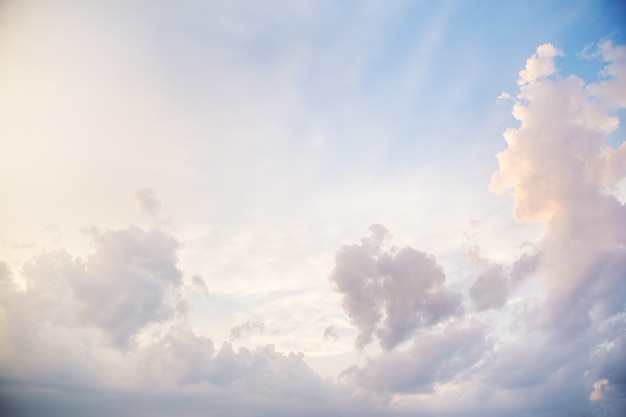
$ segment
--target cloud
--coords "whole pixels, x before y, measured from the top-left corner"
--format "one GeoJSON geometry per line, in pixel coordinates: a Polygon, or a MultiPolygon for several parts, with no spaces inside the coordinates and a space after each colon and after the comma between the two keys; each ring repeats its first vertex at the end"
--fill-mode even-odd
{"type": "Polygon", "coordinates": [[[79,310],[79,315],[85,323],[93,324],[105,330],[112,336],[114,344],[119,347],[126,347],[133,336],[148,323],[166,320],[174,315],[175,309],[168,297],[171,291],[175,291],[182,285],[182,273],[177,266],[178,259],[176,253],[180,243],[157,228],[146,232],[136,227],[131,227],[124,230],[107,232],[94,236],[96,251],[88,257],[86,262],[77,264],[75,273],[68,276],[68,282],[73,291],[79,310]]]}
{"type": "Polygon", "coordinates": [[[500,168],[493,176],[490,189],[497,193],[508,191],[513,195],[515,219],[523,222],[532,221],[547,223],[558,210],[565,210],[588,200],[596,199],[601,187],[613,184],[623,172],[624,157],[622,149],[612,149],[603,144],[605,136],[617,127],[618,119],[606,113],[584,88],[584,81],[574,76],[559,78],[552,56],[541,58],[546,61],[545,66],[551,70],[541,74],[556,76],[554,80],[543,78],[527,81],[521,86],[517,101],[513,108],[513,114],[521,123],[521,127],[507,129],[504,135],[509,147],[497,155],[500,168]]]}
{"type": "Polygon", "coordinates": [[[555,73],[554,57],[563,55],[564,54],[548,42],[538,47],[535,54],[527,60],[525,69],[520,71],[518,84],[522,86],[536,81],[544,77],[552,75],[555,73]]]}
{"type": "Polygon", "coordinates": [[[512,265],[510,275],[511,280],[513,284],[519,283],[523,281],[537,270],[540,264],[541,259],[540,252],[524,252],[519,259],[515,261],[512,265]]]}
{"type": "Polygon", "coordinates": [[[40,255],[23,267],[29,289],[21,296],[32,300],[32,307],[41,313],[46,312],[47,319],[80,323],[87,326],[95,326],[106,334],[113,345],[121,349],[128,348],[136,334],[148,324],[163,321],[173,317],[176,312],[177,293],[182,283],[182,273],[177,266],[178,259],[176,253],[179,246],[178,241],[157,229],[146,231],[136,227],[116,231],[94,232],[93,239],[95,251],[85,259],[75,258],[63,251],[48,252],[40,255]],[[74,311],[67,311],[54,305],[58,302],[68,303],[74,311]],[[44,298],[50,302],[43,303],[44,298]]]}
{"type": "Polygon", "coordinates": [[[502,265],[497,264],[493,264],[478,275],[472,284],[469,289],[469,294],[477,310],[481,311],[493,308],[498,308],[504,306],[509,292],[509,284],[502,265]]]}
{"type": "Polygon", "coordinates": [[[411,337],[417,329],[434,325],[460,312],[461,296],[445,287],[445,274],[433,256],[409,247],[388,252],[384,250],[383,243],[390,235],[382,225],[372,225],[369,230],[372,235],[362,239],[360,245],[343,246],[336,254],[334,270],[330,278],[336,285],[339,292],[343,294],[343,308],[360,332],[356,341],[356,346],[361,348],[370,343],[374,334],[378,337],[383,348],[389,350],[411,337]]]}
{"type": "Polygon", "coordinates": [[[587,90],[594,95],[601,98],[604,104],[611,107],[622,108],[626,107],[626,84],[624,81],[626,78],[626,46],[614,46],[612,40],[606,40],[597,46],[598,51],[597,54],[601,56],[603,61],[607,63],[600,73],[604,79],[588,86],[587,90]]]}
{"type": "MultiPolygon", "coordinates": [[[[481,47],[458,52],[446,44],[462,31],[442,32],[440,22],[466,14],[445,12],[425,34],[413,31],[416,16],[429,21],[429,10],[407,8],[391,16],[387,7],[362,8],[319,4],[246,8],[186,2],[145,11],[131,7],[121,14],[108,6],[19,7],[19,18],[4,18],[2,50],[12,63],[3,73],[8,81],[7,116],[5,163],[8,207],[6,243],[39,241],[35,223],[58,224],[56,250],[23,251],[0,264],[0,414],[63,415],[222,415],[226,416],[363,415],[490,415],[495,416],[624,415],[626,392],[624,326],[626,216],[611,190],[624,176],[626,145],[616,149],[605,145],[607,135],[616,131],[624,94],[623,48],[603,41],[596,47],[605,67],[597,84],[560,74],[556,64],[562,53],[549,43],[539,47],[519,75],[519,95],[503,95],[520,124],[506,131],[507,149],[500,153],[491,189],[512,195],[516,220],[542,224],[546,235],[517,259],[481,257],[477,247],[470,254],[475,271],[457,270],[456,225],[492,204],[468,184],[490,164],[459,164],[455,156],[438,165],[455,181],[444,182],[422,166],[446,153],[474,161],[488,143],[470,138],[476,125],[485,126],[481,138],[489,137],[495,116],[474,101],[473,91],[499,93],[502,88],[489,69],[484,86],[471,73],[518,59],[510,54],[522,45],[488,46],[501,61],[481,60],[481,47]],[[118,228],[127,213],[110,201],[112,196],[148,183],[174,199],[181,219],[181,241],[160,229],[118,228]],[[325,345],[339,352],[334,363],[356,361],[339,384],[317,376],[306,364],[304,356],[278,345],[239,348],[219,339],[231,337],[238,345],[265,326],[260,321],[226,324],[246,308],[272,326],[281,320],[281,335],[265,334],[264,338],[293,339],[292,347],[325,345]],[[432,63],[431,74],[465,80],[467,89],[450,89],[472,102],[464,108],[448,94],[406,95],[400,88],[405,71],[425,74],[432,63]],[[367,237],[332,254],[368,215],[420,238],[423,251],[409,247],[391,248],[389,232],[376,224],[367,237]],[[445,40],[435,52],[446,60],[400,67],[413,39],[445,40]],[[360,358],[336,335],[350,319],[360,348],[377,339],[384,349],[368,359],[360,358]],[[94,232],[88,255],[74,251],[71,230],[87,217],[108,232],[94,232]],[[210,283],[214,296],[190,308],[199,320],[185,316],[185,305],[210,283]],[[310,132],[324,132],[324,146],[309,151],[310,132]],[[450,288],[450,283],[469,288],[467,300],[450,288]],[[463,315],[465,301],[477,310],[463,315]],[[5,414],[3,407],[10,403],[18,407],[5,414]],[[332,266],[331,285],[323,280],[332,266]]],[[[163,207],[154,189],[144,188],[133,196],[147,220],[161,219],[163,207]]],[[[503,252],[512,238],[506,225],[492,238],[503,252]]],[[[488,219],[494,230],[502,225],[499,211],[488,219]]],[[[436,90],[445,82],[421,80],[436,90]]]]}
{"type": "Polygon", "coordinates": [[[337,330],[334,325],[329,325],[324,331],[323,335],[324,339],[329,339],[331,338],[336,340],[339,339],[339,335],[337,330]]]}
{"type": "Polygon", "coordinates": [[[145,188],[140,190],[136,191],[134,195],[135,201],[141,213],[149,217],[154,218],[158,218],[161,213],[162,203],[158,198],[154,190],[150,188],[145,188]]]}
{"type": "MultiPolygon", "coordinates": [[[[294,415],[313,416],[337,412],[343,415],[366,415],[371,412],[364,405],[350,398],[350,391],[339,388],[316,374],[305,364],[302,353],[278,353],[272,345],[259,346],[255,349],[241,348],[235,350],[228,342],[216,349],[211,339],[197,334],[185,325],[173,325],[168,328],[161,337],[135,348],[131,353],[86,349],[78,352],[91,355],[91,360],[105,362],[105,367],[86,381],[77,381],[73,375],[67,375],[62,384],[56,379],[49,381],[37,375],[37,384],[32,384],[27,380],[0,379],[0,404],[9,408],[16,415],[39,415],[42,409],[64,410],[67,415],[79,415],[94,407],[96,414],[103,403],[108,413],[115,409],[120,415],[132,416],[176,414],[185,416],[198,415],[199,410],[211,410],[225,416],[287,416],[294,415]],[[34,404],[32,396],[22,394],[40,392],[34,404]]],[[[67,371],[77,366],[76,359],[62,356],[63,364],[67,371]]]]}
{"type": "Polygon", "coordinates": [[[390,392],[430,392],[435,384],[448,382],[460,373],[465,371],[480,359],[484,352],[488,351],[489,343],[482,328],[476,325],[460,328],[454,325],[445,327],[441,333],[424,333],[415,338],[413,345],[408,351],[399,351],[385,352],[373,359],[369,360],[364,367],[351,367],[343,373],[350,378],[357,384],[377,391],[390,392]]]}
{"type": "Polygon", "coordinates": [[[606,379],[602,379],[598,381],[596,381],[593,385],[593,392],[589,395],[589,399],[592,403],[593,402],[597,401],[603,398],[603,387],[609,383],[606,379]]]}
{"type": "MultiPolygon", "coordinates": [[[[626,165],[625,145],[615,148],[608,146],[604,140],[617,126],[618,121],[613,112],[615,98],[603,99],[604,92],[591,88],[575,76],[561,77],[553,60],[562,54],[554,47],[543,45],[527,63],[527,69],[520,73],[520,92],[514,100],[513,112],[521,126],[506,130],[507,149],[498,154],[499,170],[494,174],[490,188],[496,192],[507,192],[513,197],[515,218],[521,222],[541,222],[545,232],[540,242],[531,245],[511,266],[509,281],[506,266],[482,257],[478,246],[471,237],[463,252],[479,273],[469,288],[469,296],[478,311],[502,307],[509,293],[518,290],[522,283],[535,278],[541,280],[541,294],[520,294],[514,305],[503,310],[502,322],[506,323],[510,314],[512,338],[502,337],[495,345],[479,326],[468,326],[463,331],[451,324],[443,333],[435,327],[418,331],[409,350],[385,351],[362,366],[352,366],[344,373],[351,382],[375,391],[394,393],[394,402],[409,412],[433,415],[470,415],[478,409],[481,415],[598,415],[619,416],[626,408],[626,375],[624,371],[624,301],[626,297],[626,208],[610,191],[610,187],[624,177],[626,165]],[[464,351],[457,346],[470,347],[464,351]]],[[[394,257],[398,250],[383,251],[380,239],[371,238],[351,247],[344,247],[344,257],[352,247],[350,262],[337,256],[335,275],[342,260],[354,278],[344,289],[348,294],[347,312],[365,323],[359,330],[379,335],[385,312],[375,284],[379,258],[394,257]],[[366,288],[354,286],[359,275],[368,277],[366,288]],[[377,308],[357,310],[367,302],[377,308]]]]}
{"type": "Polygon", "coordinates": [[[12,275],[10,270],[6,262],[0,261],[0,285],[10,282],[12,275]]]}
{"type": "Polygon", "coordinates": [[[209,297],[209,293],[207,285],[205,281],[202,277],[198,275],[194,275],[192,278],[192,283],[191,285],[193,290],[198,292],[206,297],[209,297]]]}
{"type": "MultiPolygon", "coordinates": [[[[474,281],[469,288],[469,295],[477,311],[481,311],[504,306],[510,291],[510,285],[503,266],[488,259],[481,256],[480,248],[476,242],[476,231],[466,235],[467,241],[463,246],[463,253],[473,267],[480,270],[474,281]]],[[[473,221],[469,225],[476,230],[478,223],[473,221]]]]}
{"type": "MultiPolygon", "coordinates": [[[[537,359],[536,366],[520,365],[518,359],[514,359],[515,367],[533,369],[536,384],[541,384],[548,375],[548,369],[570,361],[587,362],[586,353],[607,343],[614,347],[621,345],[623,326],[610,325],[623,319],[626,284],[623,278],[626,271],[626,207],[608,190],[626,174],[626,143],[614,149],[605,143],[606,136],[617,128],[619,122],[611,110],[622,105],[624,80],[622,69],[624,50],[605,41],[600,48],[603,59],[608,63],[603,72],[607,79],[587,86],[576,76],[561,77],[553,60],[558,54],[555,48],[543,45],[527,63],[527,69],[520,74],[520,91],[512,112],[521,124],[504,132],[508,147],[498,154],[499,170],[494,174],[490,187],[495,192],[507,191],[513,196],[515,217],[522,222],[541,222],[545,228],[545,234],[535,253],[525,253],[512,267],[511,276],[516,282],[533,273],[542,280],[545,299],[532,310],[547,338],[541,352],[525,353],[537,359]],[[546,359],[547,353],[563,343],[569,344],[565,357],[546,359]]],[[[593,399],[599,402],[603,391],[621,392],[622,376],[605,377],[602,372],[584,377],[585,368],[567,366],[578,381],[587,381],[588,386],[604,377],[608,384],[593,390],[593,399]]],[[[600,359],[596,356],[586,365],[593,370],[600,359]]],[[[563,356],[564,349],[560,347],[555,352],[563,356]]],[[[506,375],[500,368],[495,375],[506,375]]]]}
{"type": "MultiPolygon", "coordinates": [[[[603,191],[622,177],[626,166],[626,143],[616,150],[604,144],[604,137],[617,127],[617,120],[606,112],[584,87],[583,81],[574,76],[563,78],[557,75],[554,62],[544,64],[556,78],[527,80],[521,86],[519,100],[514,107],[514,115],[521,121],[521,127],[504,132],[509,147],[498,155],[500,170],[494,174],[491,186],[495,192],[509,190],[513,197],[515,217],[521,221],[538,221],[545,224],[546,234],[541,244],[539,273],[544,277],[548,299],[545,305],[544,317],[548,325],[556,331],[568,333],[579,331],[592,323],[594,313],[606,318],[621,311],[624,307],[616,299],[626,296],[626,286],[618,277],[623,273],[626,263],[626,208],[613,196],[603,191]]],[[[544,60],[552,60],[555,53],[544,53],[544,60]]]]}
{"type": "MultiPolygon", "coordinates": [[[[315,374],[306,364],[301,353],[279,352],[271,344],[251,349],[243,347],[236,350],[227,342],[217,349],[211,338],[198,334],[190,328],[184,316],[171,320],[176,312],[182,272],[176,267],[178,243],[174,238],[157,229],[147,231],[134,227],[94,234],[95,251],[85,259],[75,257],[64,251],[43,252],[23,267],[28,283],[25,289],[4,286],[0,292],[0,331],[3,337],[0,341],[0,405],[14,415],[38,415],[48,407],[62,415],[81,415],[100,404],[106,404],[107,413],[117,409],[119,415],[138,416],[147,413],[162,415],[164,408],[179,415],[194,415],[198,409],[210,409],[226,416],[295,415],[317,415],[339,412],[346,415],[363,415],[363,405],[350,399],[351,389],[339,387],[315,374]],[[46,393],[33,402],[32,394],[41,390],[46,393]]],[[[241,336],[247,331],[263,331],[262,322],[247,322],[234,328],[233,333],[241,336]]],[[[8,278],[8,268],[0,268],[1,278],[8,278]]]]}
{"type": "Polygon", "coordinates": [[[240,339],[245,335],[249,333],[254,332],[263,333],[265,329],[265,324],[260,321],[249,321],[239,325],[235,326],[231,328],[229,338],[232,342],[240,339]]]}

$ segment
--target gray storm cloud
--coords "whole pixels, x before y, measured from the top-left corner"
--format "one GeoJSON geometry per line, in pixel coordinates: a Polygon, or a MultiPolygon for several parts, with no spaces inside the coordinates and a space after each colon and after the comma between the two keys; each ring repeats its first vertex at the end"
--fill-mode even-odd
{"type": "Polygon", "coordinates": [[[339,292],[343,294],[343,308],[360,332],[356,341],[356,346],[361,348],[370,343],[376,334],[383,349],[389,350],[410,338],[418,329],[431,326],[461,312],[461,295],[445,288],[445,274],[433,256],[408,247],[399,250],[385,251],[383,244],[389,233],[382,225],[374,225],[369,228],[370,236],[362,239],[361,244],[343,246],[336,254],[334,270],[330,278],[335,284],[339,292]]]}

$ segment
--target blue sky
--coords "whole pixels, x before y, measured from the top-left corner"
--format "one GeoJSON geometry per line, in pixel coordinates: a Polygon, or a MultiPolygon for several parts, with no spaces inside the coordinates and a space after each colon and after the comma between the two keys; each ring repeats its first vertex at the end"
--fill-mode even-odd
{"type": "Polygon", "coordinates": [[[119,414],[130,416],[268,415],[619,416],[626,407],[624,315],[626,260],[626,147],[621,123],[626,105],[625,7],[617,1],[299,2],[100,2],[16,0],[0,4],[0,61],[0,134],[0,340],[0,406],[13,416],[119,414]]]}

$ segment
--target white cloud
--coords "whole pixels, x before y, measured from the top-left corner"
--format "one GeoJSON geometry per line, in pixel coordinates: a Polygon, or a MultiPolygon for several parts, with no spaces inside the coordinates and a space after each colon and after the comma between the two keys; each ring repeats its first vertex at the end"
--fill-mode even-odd
{"type": "Polygon", "coordinates": [[[536,81],[547,76],[555,74],[556,70],[553,57],[560,56],[564,54],[551,44],[547,43],[538,47],[535,54],[527,60],[525,69],[520,71],[518,84],[522,86],[536,81]]]}
{"type": "Polygon", "coordinates": [[[0,57],[11,64],[0,67],[0,187],[3,201],[0,211],[0,399],[0,414],[23,415],[195,415],[209,413],[228,416],[379,415],[511,416],[622,415],[626,405],[624,324],[626,221],[624,204],[610,194],[626,170],[626,146],[606,146],[606,136],[617,131],[624,101],[624,47],[605,40],[594,47],[604,67],[594,84],[559,72],[557,62],[563,53],[550,44],[540,45],[518,76],[519,95],[502,93],[499,108],[492,101],[500,91],[512,91],[520,55],[537,38],[556,38],[542,29],[528,36],[491,36],[493,22],[464,29],[468,6],[316,2],[271,2],[258,6],[241,3],[153,2],[147,8],[113,2],[1,2],[0,57]],[[506,131],[507,149],[499,153],[491,190],[512,195],[517,226],[509,212],[509,199],[488,194],[485,185],[496,164],[497,132],[510,122],[501,107],[510,101],[519,124],[506,131]],[[480,218],[483,242],[465,250],[473,270],[463,258],[463,231],[469,218],[480,218]],[[334,375],[349,366],[344,379],[321,378],[306,365],[312,355],[334,375]],[[396,232],[394,248],[384,227],[376,225],[360,243],[361,228],[375,220],[396,232]],[[487,46],[473,42],[483,30],[491,37],[487,46]],[[176,222],[163,223],[163,200],[176,222]],[[147,222],[163,227],[148,230],[127,224],[147,222]],[[81,233],[91,223],[106,231],[81,233]],[[142,218],[130,208],[133,194],[142,218]]]}
{"type": "Polygon", "coordinates": [[[445,287],[445,274],[433,256],[408,247],[388,252],[384,250],[383,243],[390,235],[382,225],[372,225],[369,230],[372,236],[363,238],[360,245],[343,246],[338,252],[335,259],[335,267],[330,279],[337,285],[338,291],[343,294],[343,305],[346,312],[360,331],[356,341],[356,346],[362,348],[371,342],[374,335],[378,337],[383,348],[389,350],[411,337],[418,329],[432,326],[450,317],[460,313],[461,296],[445,287]]]}
{"type": "Polygon", "coordinates": [[[486,339],[483,329],[476,325],[460,328],[455,325],[448,325],[439,333],[432,333],[426,332],[415,337],[413,344],[407,351],[399,351],[385,352],[369,361],[362,367],[355,366],[344,371],[345,375],[357,384],[376,391],[400,393],[405,392],[431,392],[435,384],[444,383],[453,379],[459,374],[464,372],[480,359],[483,354],[489,350],[489,343],[486,339]]]}
{"type": "Polygon", "coordinates": [[[599,74],[605,79],[591,84],[587,88],[593,95],[600,97],[605,105],[616,108],[622,108],[626,107],[626,84],[623,79],[626,79],[626,46],[614,46],[612,40],[607,40],[598,45],[598,51],[606,65],[599,74]]]}
{"type": "Polygon", "coordinates": [[[38,255],[35,260],[24,265],[23,273],[27,283],[26,291],[10,294],[22,300],[23,305],[15,306],[34,321],[36,316],[61,326],[73,326],[78,324],[95,327],[103,331],[113,345],[125,350],[133,344],[134,336],[148,324],[161,322],[173,317],[182,306],[178,304],[178,293],[182,283],[182,272],[178,269],[176,252],[179,245],[177,241],[156,228],[147,232],[134,226],[124,230],[95,233],[93,237],[96,249],[87,259],[75,258],[63,251],[48,252],[38,255]]]}
{"type": "Polygon", "coordinates": [[[154,190],[150,188],[143,188],[143,189],[136,191],[134,195],[136,203],[141,213],[149,217],[154,218],[158,218],[161,213],[162,206],[161,202],[158,198],[154,190]]]}
{"type": "MultiPolygon", "coordinates": [[[[569,355],[558,360],[540,359],[545,352],[533,354],[538,362],[536,366],[521,366],[534,370],[536,379],[532,384],[541,384],[546,374],[544,367],[575,360],[576,355],[583,361],[584,353],[602,340],[617,342],[621,336],[618,329],[607,324],[623,315],[626,286],[622,278],[626,265],[626,207],[604,190],[624,177],[626,162],[623,143],[618,149],[605,145],[605,137],[617,127],[618,121],[603,104],[619,105],[612,94],[620,91],[621,87],[608,93],[594,84],[586,87],[581,79],[574,76],[563,78],[557,75],[553,58],[559,55],[552,47],[546,52],[539,51],[529,62],[542,58],[541,77],[520,74],[520,99],[514,107],[514,114],[521,125],[504,133],[509,147],[498,155],[500,170],[494,174],[491,189],[500,192],[507,190],[513,195],[515,217],[521,221],[536,221],[544,224],[546,232],[535,254],[525,255],[513,266],[512,274],[516,280],[530,273],[541,277],[546,300],[534,311],[544,331],[554,339],[547,339],[545,349],[554,349],[555,354],[564,355],[552,343],[567,343],[571,345],[569,355]],[[596,334],[594,328],[608,329],[596,334]],[[553,74],[551,79],[541,78],[553,74]]],[[[621,60],[621,52],[608,44],[604,44],[603,58],[621,60]]],[[[622,85],[620,72],[612,69],[610,81],[622,85]]],[[[621,378],[607,378],[609,384],[622,385],[621,378]]],[[[578,369],[578,377],[583,379],[583,369],[578,369]]],[[[503,375],[499,369],[495,374],[503,375]]]]}

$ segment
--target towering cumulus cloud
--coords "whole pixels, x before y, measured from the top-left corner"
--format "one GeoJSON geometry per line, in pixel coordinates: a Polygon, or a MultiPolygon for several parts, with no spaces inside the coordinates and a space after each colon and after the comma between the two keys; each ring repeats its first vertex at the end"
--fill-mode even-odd
{"type": "Polygon", "coordinates": [[[411,337],[417,329],[433,325],[460,312],[461,296],[444,287],[445,275],[433,256],[408,247],[396,251],[386,252],[382,245],[389,234],[382,225],[372,225],[369,230],[372,235],[362,239],[361,244],[345,246],[336,254],[335,269],[331,278],[343,296],[343,305],[346,312],[360,331],[356,344],[359,349],[371,342],[374,334],[378,337],[383,348],[388,350],[411,337]]]}
{"type": "Polygon", "coordinates": [[[626,372],[616,372],[616,358],[622,355],[622,370],[624,354],[624,325],[623,318],[626,295],[626,208],[612,193],[612,187],[624,177],[626,165],[626,142],[618,148],[609,147],[604,139],[618,127],[617,110],[626,104],[625,82],[626,48],[605,41],[596,48],[606,65],[600,74],[605,79],[586,86],[583,80],[575,76],[562,77],[557,70],[554,59],[563,54],[550,44],[541,45],[520,73],[520,91],[513,108],[513,114],[520,122],[520,127],[508,129],[504,135],[509,147],[498,155],[500,168],[494,175],[490,187],[495,193],[509,192],[513,197],[515,218],[522,222],[541,222],[545,227],[545,234],[537,254],[520,260],[513,268],[516,276],[527,266],[537,270],[538,275],[542,277],[545,299],[537,312],[538,322],[550,340],[556,343],[566,342],[581,355],[575,358],[583,364],[578,372],[604,382],[587,385],[594,393],[592,400],[599,401],[602,391],[621,390],[623,396],[626,391],[626,372]]]}

